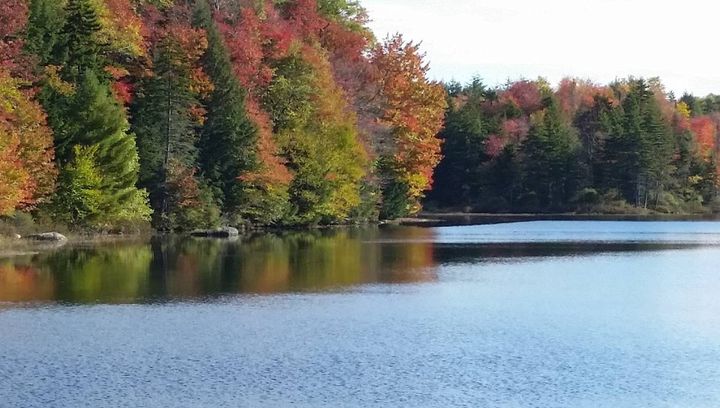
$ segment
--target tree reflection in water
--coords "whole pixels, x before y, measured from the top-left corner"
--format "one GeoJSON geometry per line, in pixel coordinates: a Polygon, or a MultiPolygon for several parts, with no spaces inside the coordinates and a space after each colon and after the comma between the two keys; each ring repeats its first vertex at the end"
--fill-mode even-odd
{"type": "Polygon", "coordinates": [[[76,304],[99,303],[127,303],[195,299],[245,293],[254,294],[339,290],[370,283],[412,283],[436,280],[432,229],[401,227],[371,227],[252,235],[233,241],[167,237],[158,237],[142,242],[121,242],[66,247],[52,252],[0,260],[0,302],[58,301],[76,304]]]}

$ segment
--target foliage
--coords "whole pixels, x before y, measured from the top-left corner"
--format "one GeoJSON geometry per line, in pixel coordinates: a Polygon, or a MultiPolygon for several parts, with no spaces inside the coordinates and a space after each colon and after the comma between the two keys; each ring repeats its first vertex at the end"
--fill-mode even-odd
{"type": "Polygon", "coordinates": [[[70,225],[90,226],[101,221],[103,206],[103,194],[102,190],[103,178],[96,162],[97,146],[88,147],[74,146],[74,158],[62,168],[57,194],[52,204],[52,209],[55,219],[70,225]]]}
{"type": "Polygon", "coordinates": [[[376,220],[385,196],[384,217],[395,217],[418,211],[422,195],[432,186],[432,173],[440,158],[440,141],[435,137],[441,126],[445,105],[443,86],[427,79],[427,66],[418,46],[397,36],[377,46],[369,27],[366,10],[355,0],[303,0],[281,1],[227,0],[7,0],[0,7],[0,100],[3,104],[0,120],[1,213],[40,208],[36,213],[82,227],[108,229],[148,219],[152,207],[154,227],[169,231],[222,224],[301,225],[376,220]]]}
{"type": "Polygon", "coordinates": [[[423,197],[423,193],[431,187],[433,170],[440,161],[441,141],[436,136],[442,127],[444,112],[447,106],[443,86],[426,79],[428,67],[416,44],[405,41],[401,35],[395,35],[373,49],[372,60],[375,67],[381,76],[379,88],[379,94],[382,99],[382,112],[380,118],[391,129],[393,140],[392,167],[393,173],[385,176],[391,178],[390,184],[396,183],[393,177],[398,177],[398,182],[407,186],[407,214],[416,213],[420,208],[419,200],[423,197]]]}
{"type": "Polygon", "coordinates": [[[149,219],[152,207],[155,228],[170,231],[224,224],[295,225],[346,223],[417,214],[424,200],[434,208],[485,211],[538,211],[699,212],[717,207],[720,184],[720,96],[667,95],[659,79],[621,79],[607,85],[566,77],[554,89],[544,80],[521,79],[492,89],[476,79],[467,84],[441,84],[428,79],[428,64],[418,45],[397,34],[378,43],[368,27],[368,14],[357,0],[4,0],[0,6],[0,215],[26,210],[81,227],[108,229],[149,219]]]}
{"type": "Polygon", "coordinates": [[[19,89],[21,82],[12,78],[0,69],[0,131],[2,135],[3,163],[8,172],[5,177],[0,177],[0,184],[14,184],[15,188],[9,188],[4,194],[6,202],[15,201],[14,209],[29,209],[47,199],[53,192],[57,172],[54,162],[53,137],[40,106],[19,89]],[[14,172],[9,172],[11,168],[15,168],[14,172]]]}
{"type": "Polygon", "coordinates": [[[526,194],[535,196],[537,208],[544,209],[559,209],[574,196],[576,184],[574,179],[579,173],[577,166],[577,138],[572,128],[562,120],[559,106],[551,97],[544,111],[533,116],[533,123],[528,136],[521,147],[523,156],[524,186],[526,194]]]}
{"type": "Polygon", "coordinates": [[[360,186],[363,175],[364,153],[358,142],[354,117],[347,112],[345,102],[333,83],[329,66],[314,49],[306,48],[297,50],[278,64],[276,81],[271,85],[265,103],[274,120],[280,146],[294,175],[289,191],[294,214],[291,219],[292,223],[308,224],[346,221],[354,207],[360,204],[360,186]]]}
{"type": "Polygon", "coordinates": [[[92,0],[94,9],[97,14],[100,27],[98,34],[100,42],[108,45],[111,50],[117,53],[131,57],[137,57],[142,56],[145,52],[142,35],[142,22],[136,13],[130,0],[92,0]]]}
{"type": "Polygon", "coordinates": [[[168,168],[167,183],[167,207],[163,213],[167,217],[160,222],[163,228],[170,231],[174,231],[198,228],[205,228],[218,226],[220,217],[220,210],[215,204],[213,197],[209,189],[198,182],[194,169],[188,168],[176,161],[171,161],[168,168]]]}
{"type": "Polygon", "coordinates": [[[214,86],[206,102],[207,118],[202,129],[200,139],[200,164],[204,177],[217,193],[217,197],[226,214],[238,214],[245,205],[243,177],[258,167],[256,150],[257,144],[257,130],[247,115],[245,105],[245,92],[233,72],[229,55],[220,33],[215,26],[208,4],[204,1],[199,1],[195,16],[195,23],[207,33],[208,47],[202,59],[203,66],[214,86]]]}
{"type": "Polygon", "coordinates": [[[439,137],[443,142],[442,149],[443,159],[435,171],[435,178],[442,181],[436,184],[430,194],[430,198],[435,201],[448,202],[456,201],[467,203],[477,201],[476,194],[483,188],[483,184],[486,180],[486,170],[483,165],[492,157],[500,155],[504,149],[505,141],[497,135],[492,134],[492,123],[483,115],[482,108],[489,95],[488,90],[478,78],[471,83],[450,96],[444,129],[440,132],[439,137]]]}
{"type": "MultiPolygon", "coordinates": [[[[49,107],[49,122],[55,133],[56,152],[61,170],[61,179],[65,184],[65,199],[55,202],[56,214],[64,202],[72,206],[67,209],[73,218],[89,217],[96,224],[111,225],[114,221],[138,219],[145,220],[149,212],[146,203],[141,204],[145,193],[135,188],[139,170],[138,155],[134,135],[128,133],[129,126],[125,112],[111,94],[107,85],[100,82],[92,71],[87,71],[79,83],[75,93],[67,96],[49,90],[45,91],[44,105],[49,107]],[[87,207],[93,211],[77,210],[75,199],[67,197],[73,193],[75,184],[68,177],[76,176],[83,177],[82,186],[96,179],[90,175],[95,167],[102,176],[101,183],[98,187],[102,191],[104,205],[98,207],[93,205],[87,207]],[[77,161],[78,152],[87,152],[92,152],[92,165],[77,161]],[[71,174],[62,174],[67,169],[74,170],[71,174]],[[102,215],[93,212],[102,210],[102,215]]],[[[84,197],[79,200],[85,202],[84,197]]]]}
{"type": "Polygon", "coordinates": [[[22,166],[18,159],[19,142],[16,136],[11,134],[4,126],[0,126],[0,215],[8,215],[13,213],[15,209],[21,202],[25,194],[25,189],[30,177],[27,171],[22,166]]]}
{"type": "Polygon", "coordinates": [[[42,64],[50,64],[54,60],[53,56],[53,52],[60,38],[60,33],[64,24],[64,11],[62,2],[54,0],[31,0],[30,5],[29,22],[28,22],[25,45],[26,50],[31,54],[37,57],[42,64]]]}
{"type": "Polygon", "coordinates": [[[0,6],[0,69],[13,70],[18,68],[17,64],[23,45],[23,40],[20,33],[24,28],[26,24],[28,16],[28,8],[25,0],[4,0],[0,6]]]}
{"type": "MultiPolygon", "coordinates": [[[[154,46],[154,65],[152,75],[140,82],[132,109],[133,119],[133,130],[137,134],[140,154],[140,171],[139,184],[150,191],[151,204],[155,212],[155,227],[164,230],[178,229],[178,224],[174,220],[188,217],[173,214],[173,210],[185,208],[181,205],[171,205],[171,201],[178,200],[170,185],[179,181],[171,179],[179,174],[193,179],[192,183],[196,184],[194,169],[198,160],[197,141],[197,130],[205,121],[205,111],[199,100],[214,88],[199,66],[199,61],[207,47],[207,40],[203,31],[176,24],[170,24],[154,46]],[[174,166],[175,176],[171,170],[171,162],[174,166]]],[[[191,223],[187,228],[200,227],[191,223]]]]}
{"type": "Polygon", "coordinates": [[[63,66],[62,73],[62,79],[71,82],[79,82],[88,70],[94,72],[96,76],[101,73],[105,60],[104,50],[105,46],[99,37],[99,33],[102,27],[99,22],[97,13],[90,0],[68,0],[64,10],[65,18],[53,50],[53,54],[50,60],[54,64],[63,66]]]}
{"type": "Polygon", "coordinates": [[[436,170],[437,186],[428,199],[434,207],[491,211],[571,211],[638,213],[649,211],[668,212],[701,212],[713,202],[718,193],[717,142],[718,121],[716,116],[703,114],[713,99],[709,97],[703,100],[685,94],[679,103],[673,103],[658,80],[629,78],[604,86],[574,79],[563,79],[556,89],[550,89],[544,81],[520,81],[495,89],[487,89],[477,80],[468,85],[448,84],[450,106],[446,113],[445,127],[441,134],[444,158],[436,170]]]}

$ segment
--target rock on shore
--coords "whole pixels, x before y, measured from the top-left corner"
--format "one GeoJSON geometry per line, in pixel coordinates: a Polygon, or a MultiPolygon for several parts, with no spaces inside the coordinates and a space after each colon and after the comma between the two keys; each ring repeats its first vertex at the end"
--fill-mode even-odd
{"type": "Polygon", "coordinates": [[[229,238],[238,237],[239,233],[238,229],[231,227],[223,227],[223,228],[204,230],[197,230],[193,231],[190,235],[196,237],[221,238],[229,238]]]}
{"type": "Polygon", "coordinates": [[[26,236],[26,239],[34,240],[38,241],[61,242],[67,241],[67,238],[63,235],[59,233],[55,232],[44,233],[34,234],[26,236]]]}

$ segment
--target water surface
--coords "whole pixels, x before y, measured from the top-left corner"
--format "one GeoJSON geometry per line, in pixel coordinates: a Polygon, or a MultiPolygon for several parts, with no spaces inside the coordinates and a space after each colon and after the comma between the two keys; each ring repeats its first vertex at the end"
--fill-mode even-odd
{"type": "Polygon", "coordinates": [[[254,236],[234,242],[180,239],[73,246],[38,255],[0,259],[0,407],[453,407],[720,407],[720,222],[585,222],[557,221],[440,228],[392,227],[254,236]]]}

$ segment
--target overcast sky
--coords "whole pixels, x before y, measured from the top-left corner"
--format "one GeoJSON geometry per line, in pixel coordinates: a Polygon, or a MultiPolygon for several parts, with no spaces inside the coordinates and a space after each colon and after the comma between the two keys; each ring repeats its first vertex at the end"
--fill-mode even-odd
{"type": "Polygon", "coordinates": [[[545,77],[555,85],[563,76],[574,76],[606,83],[616,78],[630,75],[647,77],[660,76],[668,89],[680,94],[686,90],[701,96],[710,93],[720,94],[720,7],[709,0],[668,1],[664,0],[361,0],[372,18],[371,26],[380,39],[393,32],[401,32],[409,39],[421,41],[431,64],[431,74],[435,79],[467,81],[476,74],[492,85],[504,83],[508,79],[545,77]]]}

